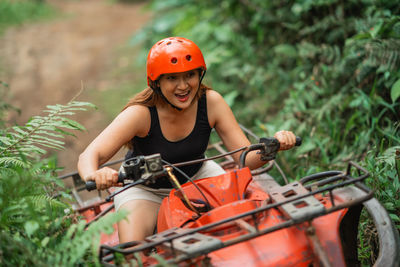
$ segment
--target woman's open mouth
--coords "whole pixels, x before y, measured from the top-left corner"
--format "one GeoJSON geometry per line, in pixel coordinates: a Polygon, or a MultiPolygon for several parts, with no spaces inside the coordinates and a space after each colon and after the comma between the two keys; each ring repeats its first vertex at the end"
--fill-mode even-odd
{"type": "Polygon", "coordinates": [[[190,92],[191,92],[190,90],[184,93],[175,94],[175,95],[178,99],[179,101],[184,102],[188,100],[189,98],[190,92]]]}

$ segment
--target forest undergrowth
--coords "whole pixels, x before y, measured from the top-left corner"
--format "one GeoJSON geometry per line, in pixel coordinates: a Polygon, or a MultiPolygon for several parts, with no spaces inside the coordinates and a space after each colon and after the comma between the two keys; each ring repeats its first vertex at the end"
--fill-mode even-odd
{"type": "MultiPolygon", "coordinates": [[[[230,0],[216,1],[164,0],[153,0],[149,6],[159,16],[133,37],[131,45],[143,44],[144,49],[139,64],[143,64],[148,49],[157,41],[168,36],[182,36],[194,40],[204,52],[208,69],[206,82],[223,95],[240,122],[261,136],[270,136],[278,129],[289,129],[303,138],[303,145],[289,153],[284,151],[277,161],[291,180],[320,171],[345,168],[349,161],[355,161],[367,169],[371,175],[366,184],[375,191],[375,196],[387,209],[398,230],[400,229],[400,17],[400,7],[395,1],[385,0],[378,1],[368,0],[270,1],[256,0],[250,1],[230,0]]],[[[63,136],[72,134],[77,130],[84,130],[83,126],[67,117],[93,107],[90,103],[76,101],[47,107],[43,116],[33,117],[25,126],[9,126],[4,119],[5,113],[13,109],[6,100],[7,85],[3,80],[0,84],[1,99],[0,104],[0,239],[7,242],[0,242],[0,266],[49,266],[98,265],[96,244],[101,231],[111,231],[112,224],[123,218],[124,214],[104,218],[85,230],[85,225],[71,210],[66,201],[69,197],[68,192],[56,178],[57,159],[45,157],[47,148],[63,149],[63,136]],[[62,198],[53,198],[56,189],[62,198]]],[[[370,266],[376,257],[375,251],[376,233],[372,230],[372,220],[364,213],[359,226],[359,257],[363,266],[370,266]]],[[[34,1],[38,8],[36,14],[47,14],[45,1],[34,1]]],[[[0,13],[5,10],[12,1],[2,1],[0,5],[0,13]]],[[[29,13],[28,18],[37,16],[29,13]]],[[[16,24],[24,21],[18,18],[16,24]]]]}
{"type": "MultiPolygon", "coordinates": [[[[195,41],[203,51],[208,68],[206,82],[223,95],[240,122],[261,136],[271,136],[276,130],[289,129],[303,138],[303,146],[279,156],[277,160],[291,180],[320,171],[344,168],[350,160],[360,164],[370,172],[370,177],[365,183],[375,191],[375,196],[387,209],[398,230],[400,229],[400,30],[400,7],[396,1],[386,0],[377,1],[371,0],[268,1],[258,0],[249,1],[223,0],[217,6],[215,1],[155,0],[151,5],[153,12],[160,15],[133,38],[132,43],[144,44],[143,56],[156,41],[169,36],[182,36],[195,41]]],[[[372,220],[364,213],[359,226],[360,238],[359,256],[363,266],[370,266],[376,256],[371,248],[376,232],[367,230],[372,227],[372,220]]]]}

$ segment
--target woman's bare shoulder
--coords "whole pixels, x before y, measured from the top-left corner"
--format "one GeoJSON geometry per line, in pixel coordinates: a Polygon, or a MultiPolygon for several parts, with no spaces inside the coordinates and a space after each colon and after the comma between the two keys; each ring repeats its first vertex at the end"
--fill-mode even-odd
{"type": "Polygon", "coordinates": [[[141,105],[137,104],[133,105],[132,105],[125,108],[121,113],[126,111],[127,112],[131,114],[135,113],[138,114],[142,115],[146,114],[150,114],[149,112],[149,108],[146,106],[141,105]]]}
{"type": "Polygon", "coordinates": [[[207,110],[209,123],[211,127],[215,127],[219,120],[223,119],[227,112],[231,112],[229,107],[222,96],[222,95],[217,92],[213,90],[208,90],[206,94],[207,98],[207,110]]]}
{"type": "Polygon", "coordinates": [[[123,110],[117,117],[116,120],[120,121],[128,127],[132,127],[132,129],[135,129],[136,135],[140,136],[144,136],[147,135],[148,131],[150,130],[151,118],[150,111],[148,107],[141,105],[132,105],[123,110]]]}
{"type": "Polygon", "coordinates": [[[213,90],[207,90],[206,92],[207,102],[213,103],[217,103],[221,101],[224,101],[222,96],[217,91],[213,90]]]}

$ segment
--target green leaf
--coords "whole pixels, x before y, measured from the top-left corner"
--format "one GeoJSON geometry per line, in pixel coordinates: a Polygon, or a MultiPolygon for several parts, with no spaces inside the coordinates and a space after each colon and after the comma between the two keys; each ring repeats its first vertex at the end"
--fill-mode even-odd
{"type": "Polygon", "coordinates": [[[85,130],[85,127],[79,123],[75,121],[68,118],[63,118],[63,123],[64,123],[61,127],[67,128],[75,130],[81,130],[81,131],[85,130]]]}
{"type": "Polygon", "coordinates": [[[50,240],[50,239],[47,235],[41,242],[41,246],[44,247],[48,246],[47,245],[50,240]]]}
{"type": "Polygon", "coordinates": [[[397,215],[393,213],[389,214],[390,218],[395,222],[400,222],[400,217],[397,215]]]}
{"type": "Polygon", "coordinates": [[[384,23],[383,20],[379,20],[378,23],[371,28],[370,33],[372,37],[372,38],[376,38],[380,31],[384,23]]]}
{"type": "Polygon", "coordinates": [[[283,55],[289,57],[289,58],[293,58],[297,56],[297,51],[295,47],[291,45],[286,44],[282,44],[274,47],[274,49],[275,53],[279,55],[283,55]]]}
{"type": "Polygon", "coordinates": [[[236,98],[239,94],[239,92],[237,91],[231,91],[231,92],[225,95],[224,98],[224,99],[230,107],[232,107],[234,103],[236,98]]]}
{"type": "Polygon", "coordinates": [[[24,224],[24,226],[25,230],[28,236],[32,236],[32,235],[35,231],[39,229],[39,224],[35,221],[30,221],[32,220],[28,221],[24,224]]]}
{"type": "Polygon", "coordinates": [[[396,100],[400,97],[400,79],[396,81],[393,85],[391,89],[391,98],[393,103],[397,101],[396,100]]]}

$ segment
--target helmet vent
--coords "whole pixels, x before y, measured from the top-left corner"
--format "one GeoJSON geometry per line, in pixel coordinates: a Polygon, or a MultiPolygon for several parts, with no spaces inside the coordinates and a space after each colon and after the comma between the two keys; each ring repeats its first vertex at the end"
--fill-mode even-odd
{"type": "Polygon", "coordinates": [[[178,58],[174,57],[172,58],[171,59],[171,63],[176,64],[178,60],[176,59],[178,58]]]}
{"type": "Polygon", "coordinates": [[[191,55],[186,55],[186,59],[187,61],[191,61],[192,59],[191,55]]]}
{"type": "Polygon", "coordinates": [[[167,44],[167,45],[171,45],[172,43],[170,40],[167,44]]]}
{"type": "Polygon", "coordinates": [[[158,42],[157,45],[160,45],[164,42],[162,41],[160,42],[158,42]]]}

